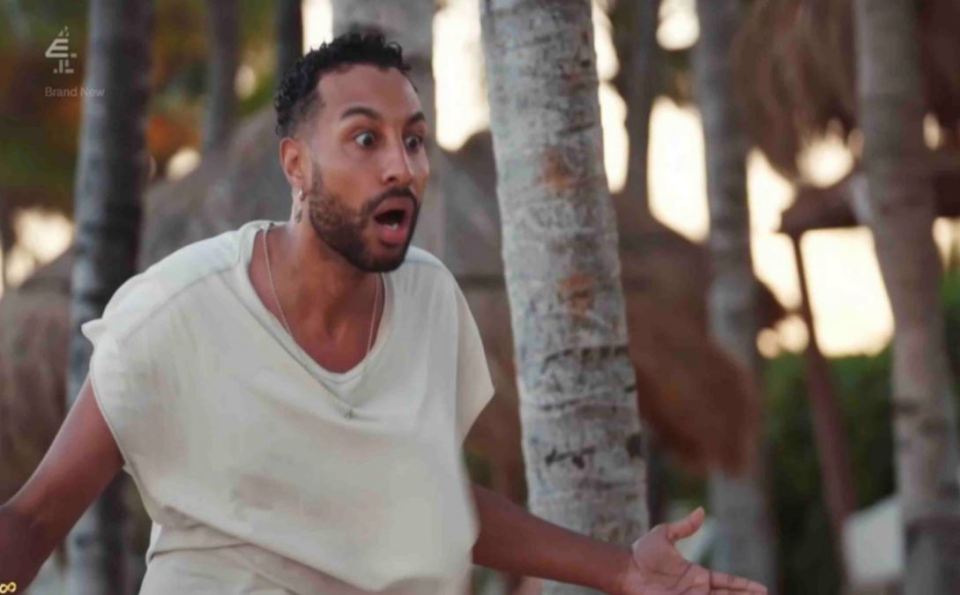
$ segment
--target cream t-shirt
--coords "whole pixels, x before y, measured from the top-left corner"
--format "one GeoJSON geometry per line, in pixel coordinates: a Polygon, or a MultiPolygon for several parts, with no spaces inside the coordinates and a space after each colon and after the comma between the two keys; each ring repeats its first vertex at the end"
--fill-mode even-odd
{"type": "Polygon", "coordinates": [[[253,221],[234,231],[185,247],[124,284],[111,299],[102,318],[84,324],[82,330],[95,346],[89,369],[97,401],[154,524],[142,594],[190,593],[463,594],[467,588],[471,550],[479,530],[460,449],[465,435],[494,392],[477,327],[455,279],[436,258],[412,246],[403,265],[385,276],[385,305],[376,341],[365,361],[343,374],[327,372],[296,344],[257,296],[247,274],[253,243],[269,222],[253,221]]]}

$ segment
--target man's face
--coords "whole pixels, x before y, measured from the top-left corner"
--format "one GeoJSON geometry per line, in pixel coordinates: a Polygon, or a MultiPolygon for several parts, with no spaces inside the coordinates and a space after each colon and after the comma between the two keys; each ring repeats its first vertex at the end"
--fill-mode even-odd
{"type": "Polygon", "coordinates": [[[382,69],[367,65],[357,65],[323,75],[318,86],[321,105],[302,125],[301,133],[309,146],[312,159],[305,177],[306,212],[312,226],[322,241],[359,269],[372,272],[394,270],[402,263],[414,232],[424,191],[429,175],[429,165],[424,144],[427,129],[419,99],[411,83],[396,69],[382,69]]]}

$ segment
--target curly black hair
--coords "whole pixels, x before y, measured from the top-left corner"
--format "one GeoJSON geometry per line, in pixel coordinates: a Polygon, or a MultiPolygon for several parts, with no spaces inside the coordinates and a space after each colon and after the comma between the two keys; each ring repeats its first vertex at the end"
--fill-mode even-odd
{"type": "Polygon", "coordinates": [[[322,105],[322,100],[318,97],[317,86],[322,75],[348,65],[365,64],[396,69],[407,76],[411,66],[404,61],[402,49],[396,42],[387,42],[381,33],[352,31],[336,37],[331,41],[311,50],[299,59],[284,75],[274,99],[274,105],[277,116],[276,132],[280,138],[292,135],[300,123],[307,118],[316,105],[322,105]]]}

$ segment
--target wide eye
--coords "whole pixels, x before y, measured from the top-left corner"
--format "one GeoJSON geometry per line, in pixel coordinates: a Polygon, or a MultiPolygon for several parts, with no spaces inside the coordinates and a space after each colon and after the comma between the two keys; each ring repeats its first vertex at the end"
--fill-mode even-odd
{"type": "Polygon", "coordinates": [[[415,151],[420,148],[423,144],[423,137],[416,135],[411,135],[405,138],[405,143],[406,147],[410,152],[415,151]]]}
{"type": "Polygon", "coordinates": [[[375,142],[375,135],[371,132],[367,131],[359,134],[354,137],[354,141],[359,145],[364,148],[368,148],[373,146],[375,142]]]}

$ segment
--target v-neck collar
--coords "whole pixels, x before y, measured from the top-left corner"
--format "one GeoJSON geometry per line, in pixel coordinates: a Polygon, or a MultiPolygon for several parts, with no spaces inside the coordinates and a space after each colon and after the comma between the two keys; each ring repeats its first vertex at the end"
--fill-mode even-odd
{"type": "MultiPolygon", "coordinates": [[[[249,275],[249,268],[254,250],[254,243],[261,232],[267,230],[273,221],[252,221],[241,228],[238,233],[239,253],[235,269],[238,279],[238,285],[251,310],[279,344],[292,356],[337,399],[346,407],[356,407],[357,403],[349,403],[344,400],[342,393],[344,385],[353,382],[362,383],[362,378],[356,378],[361,372],[365,375],[374,369],[379,356],[388,340],[393,326],[392,321],[395,303],[393,281],[389,273],[382,274],[384,289],[384,304],[374,343],[365,357],[349,370],[340,373],[327,370],[305,351],[286,330],[279,319],[272,313],[262,301],[254,288],[249,275]]],[[[360,385],[355,383],[354,389],[360,385]]]]}

